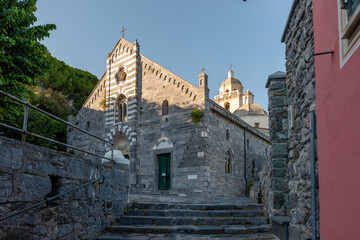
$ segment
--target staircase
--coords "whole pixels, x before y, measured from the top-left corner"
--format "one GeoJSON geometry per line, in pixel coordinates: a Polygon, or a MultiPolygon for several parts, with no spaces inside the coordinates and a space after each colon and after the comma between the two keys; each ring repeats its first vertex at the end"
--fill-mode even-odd
{"type": "Polygon", "coordinates": [[[238,239],[276,239],[269,232],[271,231],[267,217],[263,216],[262,205],[253,202],[249,199],[245,198],[233,205],[231,201],[224,203],[209,200],[207,203],[198,201],[190,202],[173,201],[171,202],[137,202],[135,201],[130,204],[123,216],[118,219],[117,224],[107,227],[105,235],[96,239],[100,240],[131,239],[139,239],[138,236],[149,236],[141,239],[160,239],[159,235],[164,236],[168,239],[175,239],[175,236],[182,235],[196,235],[196,239],[213,239],[223,236],[238,236],[238,239]],[[199,235],[205,235],[209,238],[200,238],[199,235]],[[246,236],[255,236],[255,238],[249,238],[246,236]],[[137,236],[137,238],[132,238],[129,236],[137,236]],[[247,238],[239,238],[240,235],[247,238]],[[151,238],[152,235],[157,237],[151,238]]]}

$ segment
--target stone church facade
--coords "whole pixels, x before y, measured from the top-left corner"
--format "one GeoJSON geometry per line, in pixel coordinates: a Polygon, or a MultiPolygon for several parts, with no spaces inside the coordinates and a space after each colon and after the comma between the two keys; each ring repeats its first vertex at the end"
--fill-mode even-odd
{"type": "Polygon", "coordinates": [[[246,185],[256,179],[257,172],[261,170],[263,162],[269,155],[269,139],[267,135],[261,132],[218,104],[209,99],[208,76],[204,73],[200,73],[198,86],[194,86],[180,77],[140,54],[140,47],[137,41],[131,43],[121,38],[107,57],[107,69],[77,115],[70,121],[94,134],[105,138],[113,142],[113,146],[94,140],[74,129],[68,128],[68,143],[99,154],[104,155],[112,150],[119,150],[125,158],[129,159],[130,171],[130,192],[137,192],[183,194],[228,195],[244,196],[246,192],[246,185]],[[203,112],[203,116],[198,123],[194,122],[191,115],[195,108],[203,112]]]}

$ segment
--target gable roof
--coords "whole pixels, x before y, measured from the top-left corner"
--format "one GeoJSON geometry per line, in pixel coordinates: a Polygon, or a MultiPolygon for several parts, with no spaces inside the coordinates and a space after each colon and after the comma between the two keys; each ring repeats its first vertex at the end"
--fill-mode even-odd
{"type": "Polygon", "coordinates": [[[282,71],[278,71],[268,76],[268,79],[266,83],[265,87],[268,88],[270,83],[271,79],[277,79],[286,78],[286,73],[282,71]]]}

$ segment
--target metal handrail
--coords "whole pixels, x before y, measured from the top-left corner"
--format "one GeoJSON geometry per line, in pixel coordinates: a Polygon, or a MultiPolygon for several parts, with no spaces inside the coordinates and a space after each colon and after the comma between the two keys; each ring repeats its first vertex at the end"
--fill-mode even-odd
{"type": "Polygon", "coordinates": [[[114,145],[114,143],[97,136],[81,128],[62,119],[43,110],[30,104],[29,102],[26,102],[11,95],[5,92],[0,90],[0,95],[3,95],[12,99],[24,105],[25,105],[23,128],[22,130],[18,128],[2,123],[0,123],[0,126],[2,126],[22,133],[22,141],[25,142],[26,140],[26,136],[28,135],[36,137],[45,140],[71,148],[91,155],[113,161],[113,151],[110,158],[93,153],[92,152],[77,148],[77,147],[67,144],[51,139],[32,133],[27,131],[27,127],[29,108],[31,108],[44,114],[54,119],[74,128],[82,132],[100,140],[108,144],[113,145],[114,145]]]}
{"type": "Polygon", "coordinates": [[[18,211],[15,211],[7,215],[0,218],[0,221],[2,221],[19,214],[34,208],[40,206],[45,203],[47,203],[56,199],[60,197],[76,190],[91,184],[101,180],[103,181],[99,183],[102,184],[104,181],[105,177],[104,176],[100,178],[89,182],[81,185],[77,187],[66,191],[62,193],[52,197],[48,198],[42,201],[30,206],[18,211]]]}
{"type": "Polygon", "coordinates": [[[113,143],[104,139],[101,138],[81,128],[66,121],[60,118],[45,111],[32,105],[28,102],[26,102],[15,97],[5,92],[0,90],[0,94],[1,94],[10,98],[24,105],[34,109],[52,118],[68,125],[89,135],[107,143],[113,145],[113,143]]]}
{"type": "Polygon", "coordinates": [[[25,130],[22,130],[18,128],[11,126],[10,126],[6,124],[0,123],[0,127],[1,126],[8,128],[12,130],[17,131],[23,134],[28,135],[52,142],[60,145],[74,149],[78,151],[79,151],[90,154],[94,156],[106,159],[112,161],[113,159],[102,156],[95,153],[92,153],[88,151],[75,147],[71,145],[67,144],[51,139],[38,135],[34,133],[29,132],[25,130]]]}

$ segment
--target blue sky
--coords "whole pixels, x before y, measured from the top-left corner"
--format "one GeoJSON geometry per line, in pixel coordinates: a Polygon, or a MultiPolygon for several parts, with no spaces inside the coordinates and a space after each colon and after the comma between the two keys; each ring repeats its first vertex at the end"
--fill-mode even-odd
{"type": "Polygon", "coordinates": [[[236,77],[242,82],[245,92],[247,88],[255,94],[255,103],[267,110],[268,102],[267,92],[265,85],[268,75],[280,70],[285,72],[285,45],[280,40],[291,6],[291,0],[220,0],[84,0],[38,0],[36,16],[38,20],[37,24],[54,23],[57,27],[44,42],[53,56],[74,67],[89,71],[100,78],[106,70],[106,56],[113,48],[121,36],[120,32],[123,25],[128,29],[125,33],[125,39],[131,42],[138,40],[142,54],[196,86],[198,85],[198,75],[204,65],[205,72],[209,77],[210,98],[217,96],[219,86],[226,77],[231,63],[236,77]]]}

